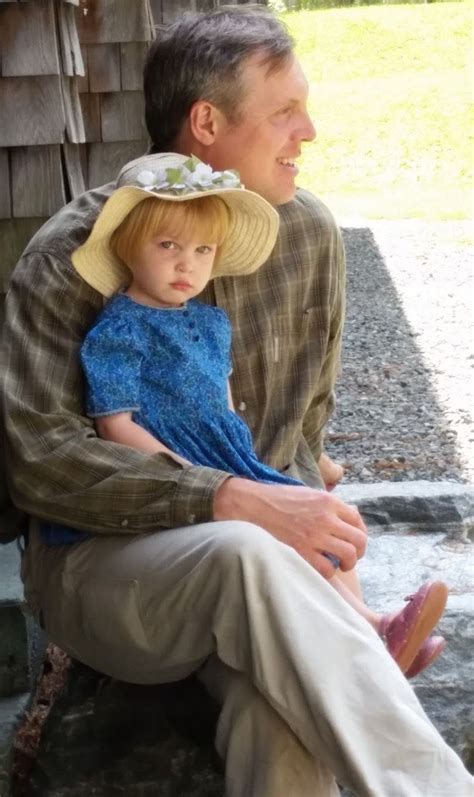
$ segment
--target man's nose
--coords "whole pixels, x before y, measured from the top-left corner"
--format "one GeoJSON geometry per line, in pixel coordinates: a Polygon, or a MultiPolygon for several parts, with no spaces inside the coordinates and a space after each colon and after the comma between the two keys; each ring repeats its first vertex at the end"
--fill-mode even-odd
{"type": "Polygon", "coordinates": [[[316,136],[316,130],[308,111],[305,109],[300,111],[297,117],[295,116],[294,125],[293,123],[292,139],[297,142],[308,141],[308,142],[314,140],[316,136]]]}
{"type": "Polygon", "coordinates": [[[308,113],[309,112],[305,112],[303,121],[300,133],[302,141],[311,141],[315,139],[317,134],[316,129],[308,113]]]}

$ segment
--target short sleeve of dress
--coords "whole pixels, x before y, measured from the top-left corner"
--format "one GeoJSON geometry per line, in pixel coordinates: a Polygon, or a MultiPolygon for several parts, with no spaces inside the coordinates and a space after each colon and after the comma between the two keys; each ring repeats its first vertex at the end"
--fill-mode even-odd
{"type": "Polygon", "coordinates": [[[142,355],[132,325],[116,318],[103,318],[87,334],[80,351],[80,358],[86,382],[86,413],[90,418],[130,411],[138,411],[140,407],[140,374],[142,355]]]}

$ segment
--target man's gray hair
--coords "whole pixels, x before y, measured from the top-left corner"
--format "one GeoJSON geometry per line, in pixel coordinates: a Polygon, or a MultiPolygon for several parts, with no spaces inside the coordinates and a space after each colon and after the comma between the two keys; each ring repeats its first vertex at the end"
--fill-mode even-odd
{"type": "Polygon", "coordinates": [[[223,6],[211,12],[187,14],[164,31],[160,31],[148,54],[144,74],[145,109],[147,127],[152,141],[152,152],[168,151],[172,149],[193,104],[200,99],[208,100],[221,110],[230,121],[237,122],[243,93],[241,75],[244,64],[252,55],[261,54],[262,64],[267,66],[269,72],[279,69],[292,55],[293,41],[283,23],[266,6],[246,4],[238,6],[223,6]]]}

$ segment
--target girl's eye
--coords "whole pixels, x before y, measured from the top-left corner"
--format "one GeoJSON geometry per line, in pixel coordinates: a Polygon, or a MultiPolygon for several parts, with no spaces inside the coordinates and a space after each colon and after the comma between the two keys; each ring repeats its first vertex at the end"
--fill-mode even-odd
{"type": "Polygon", "coordinates": [[[207,254],[212,252],[213,250],[213,248],[211,246],[207,245],[202,245],[196,248],[198,253],[207,254]]]}
{"type": "Polygon", "coordinates": [[[162,241],[160,244],[161,247],[165,249],[172,249],[174,246],[174,242],[172,241],[162,241]]]}

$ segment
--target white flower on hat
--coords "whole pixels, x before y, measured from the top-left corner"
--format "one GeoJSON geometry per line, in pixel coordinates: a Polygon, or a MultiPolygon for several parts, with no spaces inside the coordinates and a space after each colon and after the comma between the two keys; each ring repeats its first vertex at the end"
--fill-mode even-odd
{"type": "Polygon", "coordinates": [[[222,186],[228,188],[233,188],[242,187],[240,180],[240,175],[234,170],[226,170],[221,174],[222,186]]]}
{"type": "Polygon", "coordinates": [[[211,166],[200,161],[194,154],[180,166],[163,169],[154,172],[150,170],[142,170],[137,177],[137,182],[147,190],[155,192],[167,192],[177,195],[222,188],[243,188],[238,172],[234,170],[214,171],[211,166]]]}
{"type": "Polygon", "coordinates": [[[156,173],[152,171],[148,170],[142,170],[137,176],[137,182],[144,186],[150,185],[154,183],[156,173]]]}
{"type": "Polygon", "coordinates": [[[156,172],[149,170],[142,170],[137,176],[137,182],[141,184],[146,190],[152,190],[156,191],[169,186],[166,170],[163,169],[156,172]]]}
{"type": "Polygon", "coordinates": [[[220,173],[213,171],[211,166],[200,161],[195,167],[194,171],[190,172],[188,177],[186,180],[186,185],[192,188],[199,188],[204,189],[213,186],[213,182],[220,173]]]}

